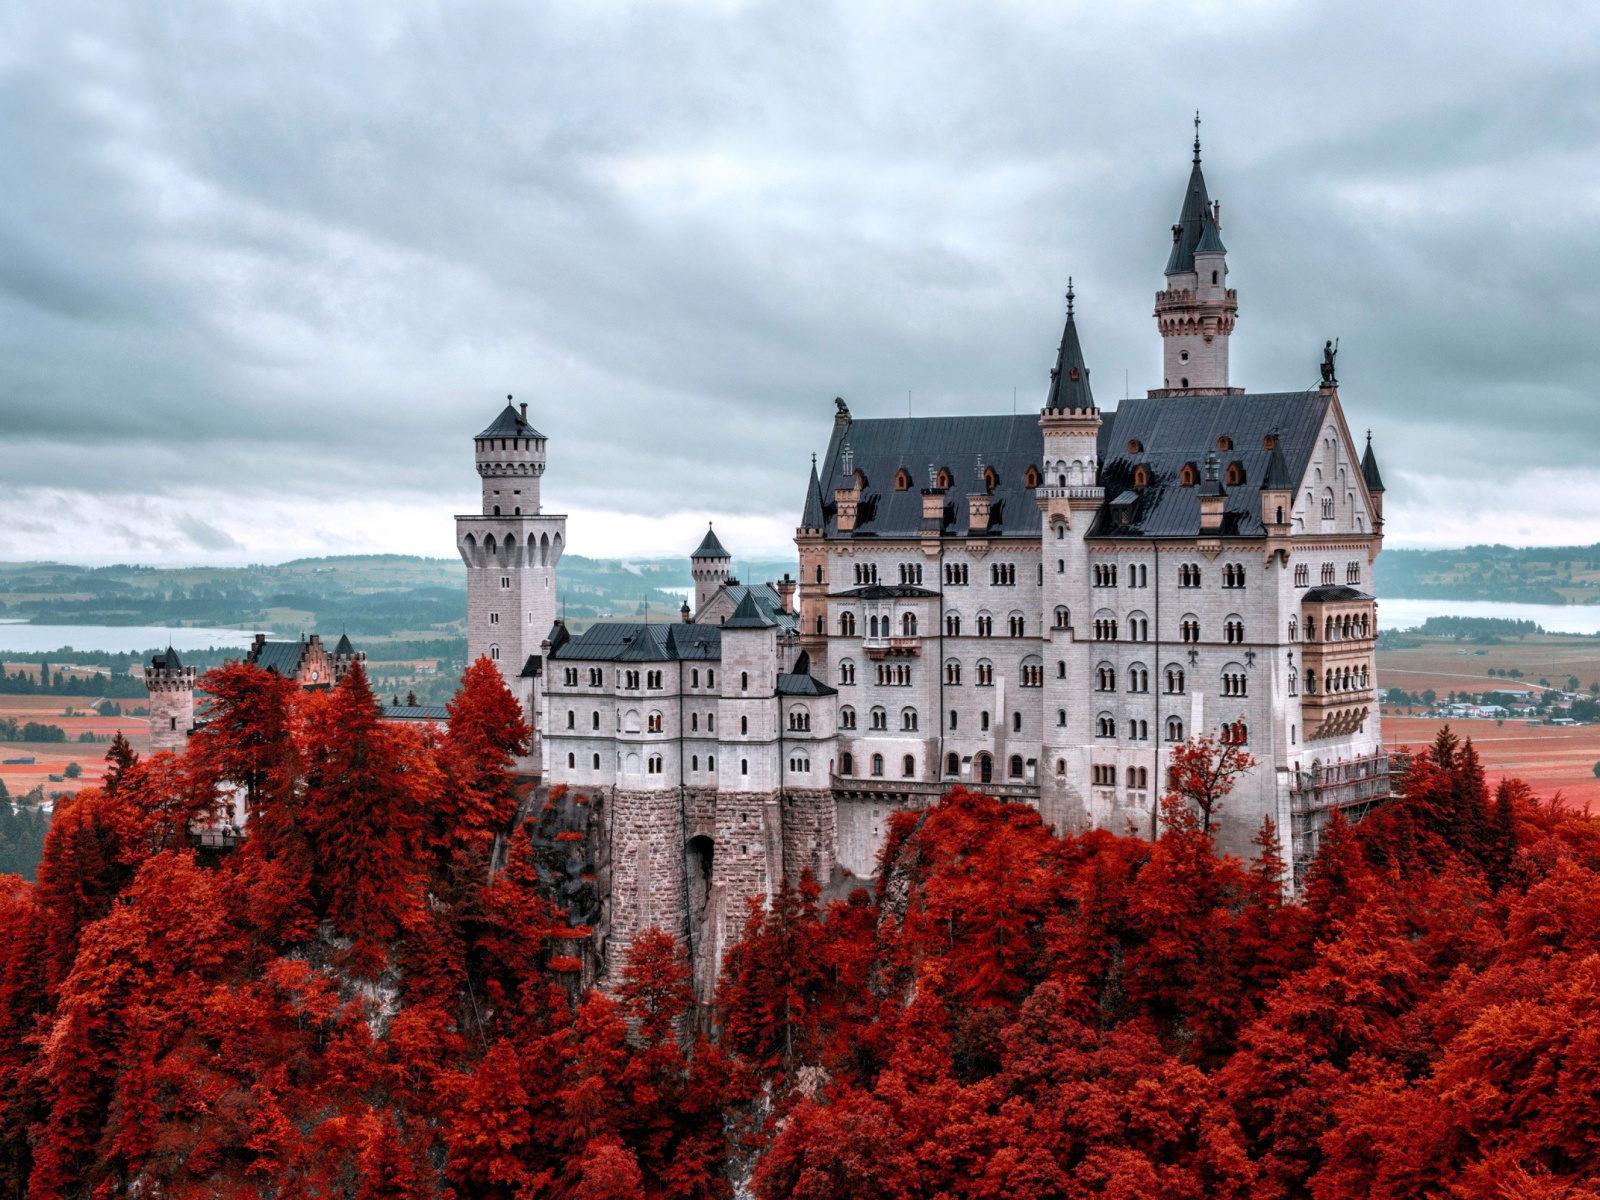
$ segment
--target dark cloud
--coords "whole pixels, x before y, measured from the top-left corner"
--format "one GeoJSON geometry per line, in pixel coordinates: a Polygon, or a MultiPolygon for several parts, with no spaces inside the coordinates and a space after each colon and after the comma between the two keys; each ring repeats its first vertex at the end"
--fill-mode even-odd
{"type": "Polygon", "coordinates": [[[1600,192],[1600,13],[1588,6],[1306,4],[1130,6],[711,3],[124,4],[67,1],[6,8],[0,34],[0,426],[8,470],[0,523],[92,519],[114,553],[220,554],[365,542],[399,550],[416,525],[396,512],[449,511],[471,499],[466,441],[510,390],[553,440],[546,496],[574,512],[764,518],[775,542],[792,525],[811,451],[825,438],[835,393],[869,413],[987,411],[1038,406],[1057,335],[1066,276],[1076,278],[1087,351],[1102,404],[1156,384],[1159,350],[1150,310],[1186,171],[1190,112],[1205,111],[1206,161],[1241,299],[1234,379],[1267,390],[1312,382],[1322,338],[1337,335],[1351,423],[1374,429],[1392,486],[1390,531],[1400,540],[1447,540],[1481,525],[1544,541],[1600,524],[1600,513],[1551,512],[1549,471],[1590,485],[1600,428],[1591,418],[1600,192]]]}

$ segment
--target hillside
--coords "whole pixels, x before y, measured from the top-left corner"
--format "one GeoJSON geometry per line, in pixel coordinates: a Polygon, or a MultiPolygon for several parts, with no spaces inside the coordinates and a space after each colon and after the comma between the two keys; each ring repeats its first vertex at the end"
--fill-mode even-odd
{"type": "Polygon", "coordinates": [[[1517,548],[1500,545],[1484,545],[1444,550],[1386,549],[1377,559],[1377,583],[1379,596],[1398,598],[1474,600],[1551,604],[1600,604],[1600,544],[1585,546],[1517,548]]]}

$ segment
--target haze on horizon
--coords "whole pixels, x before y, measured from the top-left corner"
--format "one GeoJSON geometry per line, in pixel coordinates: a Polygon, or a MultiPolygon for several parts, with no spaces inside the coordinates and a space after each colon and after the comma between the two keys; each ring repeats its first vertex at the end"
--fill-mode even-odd
{"type": "Polygon", "coordinates": [[[1101,407],[1158,384],[1160,343],[1150,314],[1186,177],[1195,108],[1240,299],[1232,381],[1258,391],[1312,385],[1323,339],[1339,337],[1341,394],[1354,427],[1372,427],[1384,470],[1391,545],[1600,541],[1600,424],[1591,417],[1600,317],[1600,9],[1578,4],[948,4],[676,2],[128,4],[31,0],[0,15],[0,237],[0,559],[230,563],[366,551],[450,555],[452,514],[475,504],[469,439],[513,392],[551,442],[545,507],[571,513],[572,550],[595,557],[686,554],[710,519],[741,558],[788,554],[812,451],[825,447],[836,394],[864,415],[980,413],[1038,409],[1058,338],[1068,275],[1101,407]]]}

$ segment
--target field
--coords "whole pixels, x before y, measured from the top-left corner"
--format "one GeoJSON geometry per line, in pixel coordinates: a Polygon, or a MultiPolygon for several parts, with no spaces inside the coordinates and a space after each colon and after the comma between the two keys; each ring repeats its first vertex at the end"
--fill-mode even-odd
{"type": "MultiPolygon", "coordinates": [[[[64,743],[26,743],[0,742],[0,758],[35,757],[34,765],[0,765],[0,777],[14,800],[41,785],[47,797],[54,792],[68,792],[100,783],[105,767],[106,742],[80,743],[76,740],[85,730],[108,738],[119,729],[141,755],[148,750],[148,725],[146,717],[102,717],[85,713],[84,701],[80,698],[40,697],[0,695],[0,717],[15,718],[20,722],[30,720],[63,728],[68,740],[64,743]],[[50,782],[49,775],[62,775],[70,762],[78,762],[83,772],[79,779],[50,782]],[[63,715],[69,705],[77,716],[63,715]]],[[[123,702],[130,709],[133,702],[123,702]]]]}
{"type": "Polygon", "coordinates": [[[1512,718],[1500,723],[1490,720],[1453,720],[1385,715],[1383,719],[1384,740],[1391,750],[1405,747],[1420,748],[1431,741],[1441,726],[1448,723],[1455,736],[1472,739],[1492,788],[1504,776],[1520,777],[1546,798],[1559,791],[1567,803],[1579,809],[1592,805],[1600,812],[1600,779],[1593,774],[1593,766],[1600,761],[1600,724],[1563,727],[1536,725],[1512,718]]]}
{"type": "Polygon", "coordinates": [[[1565,686],[1569,678],[1576,675],[1583,690],[1600,680],[1600,638],[1553,635],[1532,635],[1519,640],[1511,639],[1487,645],[1441,638],[1412,639],[1418,644],[1402,649],[1380,651],[1377,657],[1378,682],[1383,689],[1398,687],[1417,694],[1432,688],[1441,697],[1452,691],[1484,692],[1497,687],[1536,687],[1543,677],[1553,686],[1565,686]],[[1520,670],[1521,678],[1489,677],[1491,667],[1499,671],[1520,670]]]}

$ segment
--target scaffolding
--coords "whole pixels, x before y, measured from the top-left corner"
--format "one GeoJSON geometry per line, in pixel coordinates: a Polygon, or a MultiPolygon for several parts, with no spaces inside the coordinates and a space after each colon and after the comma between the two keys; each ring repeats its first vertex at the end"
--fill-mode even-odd
{"type": "Polygon", "coordinates": [[[1310,770],[1293,772],[1290,789],[1291,834],[1290,845],[1294,892],[1300,892],[1307,872],[1318,854],[1321,832],[1330,823],[1335,812],[1342,813],[1346,822],[1359,823],[1376,805],[1394,796],[1394,782],[1402,778],[1408,761],[1408,755],[1383,753],[1324,764],[1314,763],[1310,770]]]}

